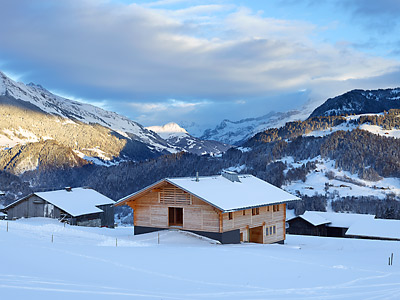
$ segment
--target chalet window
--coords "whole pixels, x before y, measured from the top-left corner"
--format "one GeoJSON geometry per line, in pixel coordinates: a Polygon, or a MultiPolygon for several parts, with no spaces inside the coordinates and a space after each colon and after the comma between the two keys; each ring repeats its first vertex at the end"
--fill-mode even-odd
{"type": "Polygon", "coordinates": [[[176,205],[190,205],[191,203],[191,195],[188,193],[180,189],[173,187],[165,187],[160,190],[159,195],[159,202],[163,204],[176,205]]]}
{"type": "Polygon", "coordinates": [[[183,226],[183,208],[173,207],[169,207],[168,210],[168,214],[169,226],[183,226]]]}
{"type": "Polygon", "coordinates": [[[259,208],[253,208],[252,211],[252,215],[259,215],[259,208]]]}
{"type": "Polygon", "coordinates": [[[269,234],[269,229],[270,228],[266,227],[266,236],[270,235],[269,234]]]}
{"type": "Polygon", "coordinates": [[[275,212],[279,211],[279,205],[273,205],[273,211],[275,212]]]}
{"type": "Polygon", "coordinates": [[[233,213],[231,212],[229,212],[228,215],[229,220],[232,220],[233,218],[233,213]]]}
{"type": "Polygon", "coordinates": [[[272,226],[268,227],[270,228],[266,227],[266,233],[267,237],[269,235],[275,235],[276,233],[276,226],[274,225],[272,226]]]}
{"type": "Polygon", "coordinates": [[[271,211],[270,210],[270,207],[268,205],[267,207],[267,212],[271,211]]]}
{"type": "Polygon", "coordinates": [[[243,216],[247,215],[246,214],[246,210],[243,210],[243,216]]]}

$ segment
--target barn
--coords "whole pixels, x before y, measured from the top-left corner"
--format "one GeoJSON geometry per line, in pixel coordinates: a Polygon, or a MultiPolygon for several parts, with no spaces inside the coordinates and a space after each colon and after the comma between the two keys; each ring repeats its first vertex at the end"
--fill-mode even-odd
{"type": "Polygon", "coordinates": [[[40,217],[54,218],[69,222],[72,225],[96,227],[114,227],[114,201],[98,192],[92,189],[86,188],[66,188],[61,190],[42,192],[38,192],[31,194],[12,203],[3,209],[7,214],[7,218],[10,220],[21,218],[40,217]]]}
{"type": "Polygon", "coordinates": [[[286,203],[290,201],[295,201],[300,199],[266,182],[251,175],[239,175],[233,172],[224,171],[221,175],[202,177],[166,178],[151,185],[118,201],[115,206],[128,205],[134,210],[134,234],[140,234],[165,229],[175,228],[193,232],[197,234],[218,240],[222,243],[254,242],[259,243],[282,243],[285,239],[285,225],[286,203]]]}
{"type": "Polygon", "coordinates": [[[312,235],[317,236],[340,237],[346,237],[346,231],[354,224],[361,221],[369,221],[374,219],[375,215],[364,214],[348,213],[325,212],[313,211],[306,211],[304,214],[287,219],[288,226],[287,232],[291,234],[312,235]]]}

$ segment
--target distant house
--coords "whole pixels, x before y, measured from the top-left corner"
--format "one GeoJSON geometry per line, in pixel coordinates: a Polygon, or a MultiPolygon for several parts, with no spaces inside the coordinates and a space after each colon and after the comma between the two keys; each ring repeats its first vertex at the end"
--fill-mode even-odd
{"type": "Polygon", "coordinates": [[[134,210],[134,234],[140,234],[163,229],[176,228],[189,231],[217,240],[223,243],[238,243],[242,241],[261,243],[268,243],[283,242],[285,238],[285,224],[286,202],[300,199],[270,184],[251,175],[241,175],[231,172],[223,172],[222,175],[204,177],[168,178],[159,181],[145,188],[118,201],[115,206],[128,205],[134,210]]]}
{"type": "Polygon", "coordinates": [[[352,224],[346,233],[346,236],[351,237],[370,239],[391,240],[400,240],[400,220],[382,219],[372,219],[370,220],[365,220],[352,224]]]}
{"type": "Polygon", "coordinates": [[[67,189],[44,192],[38,192],[31,194],[12,203],[3,209],[7,214],[7,219],[12,219],[36,217],[45,217],[58,219],[67,221],[73,225],[97,227],[103,226],[108,227],[114,227],[114,201],[98,192],[92,189],[86,188],[65,188],[67,189]]]}
{"type": "Polygon", "coordinates": [[[346,237],[346,232],[350,226],[358,222],[367,220],[372,220],[376,217],[374,215],[347,213],[324,212],[310,211],[306,211],[303,215],[295,216],[287,220],[288,226],[287,233],[294,234],[322,236],[335,237],[346,237]]]}

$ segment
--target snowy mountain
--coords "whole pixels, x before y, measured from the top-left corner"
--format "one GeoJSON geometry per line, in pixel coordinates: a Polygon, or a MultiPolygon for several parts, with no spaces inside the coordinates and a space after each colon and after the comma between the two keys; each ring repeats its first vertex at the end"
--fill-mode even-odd
{"type": "Polygon", "coordinates": [[[279,112],[272,112],[266,115],[260,117],[243,119],[238,121],[223,120],[220,124],[213,129],[207,129],[200,138],[203,139],[220,141],[228,144],[239,145],[256,134],[269,128],[275,128],[284,126],[286,122],[306,119],[310,111],[308,110],[297,111],[296,109],[285,113],[279,112]]]}
{"type": "Polygon", "coordinates": [[[202,140],[198,138],[191,136],[186,130],[175,123],[169,123],[162,126],[152,126],[145,128],[156,133],[170,144],[183,149],[188,152],[200,155],[205,154],[217,155],[225,151],[231,147],[229,144],[225,144],[220,142],[209,140],[202,140]]]}
{"type": "Polygon", "coordinates": [[[353,90],[339,96],[329,99],[311,113],[310,117],[323,116],[335,116],[349,114],[355,114],[378,113],[392,109],[400,109],[400,88],[396,88],[394,89],[364,90],[353,90]]]}
{"type": "Polygon", "coordinates": [[[53,94],[39,85],[18,83],[7,77],[4,73],[0,72],[0,97],[2,97],[2,103],[6,102],[21,106],[25,109],[40,111],[54,116],[58,116],[71,122],[79,121],[86,124],[97,124],[109,128],[125,137],[145,144],[152,151],[160,152],[165,151],[172,153],[178,150],[172,147],[154,133],[147,130],[139,124],[125,117],[113,112],[107,111],[89,104],[82,103],[64,98],[53,94]],[[14,100],[22,100],[23,102],[14,100]]]}

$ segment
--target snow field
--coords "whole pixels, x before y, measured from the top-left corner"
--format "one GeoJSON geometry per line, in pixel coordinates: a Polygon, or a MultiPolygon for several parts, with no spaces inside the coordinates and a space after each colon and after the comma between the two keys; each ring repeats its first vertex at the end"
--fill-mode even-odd
{"type": "Polygon", "coordinates": [[[0,221],[0,234],[2,262],[0,269],[0,286],[2,298],[23,299],[211,299],[397,299],[400,292],[400,247],[400,242],[294,236],[288,236],[286,245],[261,245],[248,243],[237,245],[216,245],[195,237],[177,232],[160,231],[160,245],[157,232],[133,237],[131,228],[119,228],[113,229],[66,226],[55,221],[38,218],[15,221],[9,221],[9,232],[6,231],[6,221],[0,221]],[[388,266],[388,258],[393,251],[395,260],[392,266],[388,266]],[[50,241],[54,234],[54,243],[50,241]],[[118,247],[114,244],[118,238],[118,247]]]}

